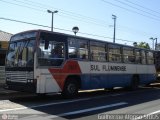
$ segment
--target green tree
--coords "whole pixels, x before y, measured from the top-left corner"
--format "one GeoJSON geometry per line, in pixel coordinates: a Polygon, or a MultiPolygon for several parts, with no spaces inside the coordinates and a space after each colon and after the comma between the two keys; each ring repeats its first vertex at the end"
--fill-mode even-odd
{"type": "Polygon", "coordinates": [[[149,44],[145,42],[140,42],[138,45],[137,42],[134,42],[133,45],[135,47],[141,48],[150,49],[150,48],[149,44]]]}

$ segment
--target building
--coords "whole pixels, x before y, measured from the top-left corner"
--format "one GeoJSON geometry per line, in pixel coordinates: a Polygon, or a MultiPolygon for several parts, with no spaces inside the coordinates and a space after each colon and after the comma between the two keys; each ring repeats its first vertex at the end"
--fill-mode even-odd
{"type": "Polygon", "coordinates": [[[5,58],[8,47],[8,43],[12,35],[12,34],[5,32],[0,30],[0,89],[5,83],[5,58]]]}
{"type": "Polygon", "coordinates": [[[8,43],[12,35],[12,34],[5,32],[0,30],[0,59],[1,57],[0,62],[0,66],[4,66],[5,62],[5,58],[8,47],[8,43]]]}

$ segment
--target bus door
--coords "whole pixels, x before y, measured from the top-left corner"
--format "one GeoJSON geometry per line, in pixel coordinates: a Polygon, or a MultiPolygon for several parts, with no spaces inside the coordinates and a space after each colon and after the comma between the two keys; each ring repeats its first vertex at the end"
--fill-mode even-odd
{"type": "Polygon", "coordinates": [[[66,58],[67,37],[61,35],[45,33],[41,33],[39,41],[39,45],[37,49],[37,67],[35,71],[35,75],[40,77],[37,78],[37,92],[40,93],[56,92],[60,92],[61,90],[60,85],[60,81],[56,81],[60,79],[61,78],[57,78],[63,73],[60,73],[60,68],[61,70],[63,66],[66,58]]]}

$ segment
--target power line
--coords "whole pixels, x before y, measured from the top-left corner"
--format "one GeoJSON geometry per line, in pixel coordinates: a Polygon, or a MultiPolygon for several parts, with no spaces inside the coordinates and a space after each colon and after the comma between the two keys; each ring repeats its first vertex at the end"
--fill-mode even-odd
{"type": "Polygon", "coordinates": [[[51,28],[49,26],[37,24],[28,22],[24,22],[24,21],[17,20],[6,18],[1,17],[0,19],[5,20],[11,21],[15,22],[28,24],[42,27],[51,28]]]}
{"type": "Polygon", "coordinates": [[[155,20],[160,22],[160,19],[154,18],[150,16],[146,15],[143,14],[133,10],[129,9],[126,8],[112,3],[105,0],[100,0],[103,2],[107,4],[109,4],[116,7],[120,8],[133,13],[138,14],[145,17],[155,20]]]}
{"type": "MultiPolygon", "coordinates": [[[[89,19],[91,24],[97,25],[103,27],[108,27],[107,23],[105,26],[105,22],[106,24],[107,22],[103,20],[97,19],[90,17],[79,14],[72,12],[57,8],[56,8],[52,6],[47,5],[33,1],[28,0],[24,0],[25,2],[28,1],[30,2],[30,4],[36,3],[34,5],[38,6],[39,5],[44,8],[45,5],[48,9],[48,7],[53,7],[51,8],[57,9],[61,11],[60,13],[64,14],[62,15],[58,14],[58,16],[60,16],[64,17],[65,15],[65,18],[74,20],[83,22],[87,22],[82,18],[89,19]],[[99,23],[99,22],[103,22],[101,23],[103,24],[99,23]],[[95,22],[90,21],[92,20],[95,22]],[[96,21],[100,21],[98,22],[96,21]]],[[[19,1],[22,2],[20,0],[13,0],[15,1],[19,1]]],[[[145,12],[147,11],[141,10],[145,12]]],[[[135,8],[138,10],[140,9],[135,8]]],[[[128,1],[130,0],[125,0],[128,1]]],[[[157,17],[159,18],[158,15],[157,17]]],[[[150,14],[149,12],[148,14],[150,14]]],[[[141,32],[143,32],[142,30],[141,32]]],[[[145,32],[144,34],[146,34],[145,32]]],[[[133,29],[132,30],[133,32],[133,29]]]]}
{"type": "MultiPolygon", "coordinates": [[[[27,8],[32,9],[37,11],[41,11],[42,13],[42,10],[40,9],[33,8],[29,6],[17,4],[18,3],[7,2],[9,1],[0,0],[2,2],[14,5],[27,8]]],[[[44,12],[44,11],[43,10],[43,12],[44,12]]]]}
{"type": "MultiPolygon", "coordinates": [[[[15,20],[13,19],[0,17],[1,20],[5,20],[15,22],[26,24],[37,26],[41,27],[50,28],[51,28],[51,27],[44,25],[37,24],[29,22],[22,21],[18,20],[15,20]]],[[[112,40],[114,38],[110,37],[104,36],[93,34],[81,32],[79,32],[80,34],[92,36],[97,37],[104,38],[107,39],[105,38],[110,39],[112,40]]],[[[54,29],[65,31],[69,32],[73,32],[71,30],[61,29],[63,28],[58,28],[54,27],[54,29]]],[[[115,39],[121,41],[132,42],[132,43],[136,41],[125,40],[123,39],[115,39]]]]}
{"type": "MultiPolygon", "coordinates": [[[[106,21],[100,20],[90,17],[75,13],[68,11],[53,7],[54,6],[51,6],[39,3],[28,0],[25,0],[25,2],[23,2],[19,0],[13,0],[13,1],[23,4],[27,4],[31,6],[45,8],[43,9],[48,9],[48,7],[52,8],[53,10],[53,8],[58,10],[61,11],[60,14],[64,14],[70,17],[71,16],[77,19],[78,18],[80,18],[79,22],[80,21],[82,21],[80,20],[85,18],[85,21],[87,18],[90,22],[91,20],[93,24],[93,22],[96,23],[98,22],[96,21],[103,23],[103,24],[107,22],[106,21]],[[26,2],[27,1],[29,2],[26,2]]],[[[42,11],[45,12],[47,11],[42,11]]]]}
{"type": "Polygon", "coordinates": [[[142,6],[136,3],[134,3],[128,0],[124,0],[127,2],[139,7],[145,9],[149,11],[151,11],[155,13],[160,14],[160,12],[158,12],[149,8],[142,6]]]}
{"type": "MultiPolygon", "coordinates": [[[[48,9],[48,7],[60,10],[61,12],[67,15],[71,15],[79,18],[79,17],[87,19],[92,20],[97,22],[98,21],[102,23],[106,22],[106,21],[94,18],[80,14],[69,11],[64,10],[62,9],[56,8],[52,6],[47,5],[36,2],[35,2],[28,0],[24,0],[25,2],[28,1],[32,3],[32,6],[34,2],[36,5],[38,4],[42,6],[44,8],[45,5],[48,9]]],[[[16,0],[16,1],[17,1],[18,0],[16,0]]]]}
{"type": "MultiPolygon", "coordinates": [[[[73,21],[74,20],[84,22],[86,23],[86,21],[84,21],[84,17],[86,19],[90,19],[95,21],[99,21],[103,23],[103,24],[97,23],[99,22],[93,23],[92,22],[92,21],[89,22],[95,25],[100,26],[105,28],[109,26],[104,24],[105,22],[106,24],[106,21],[102,21],[98,19],[93,18],[79,14],[72,12],[64,10],[57,8],[54,7],[54,9],[58,9],[62,11],[59,13],[62,13],[64,15],[58,14],[58,16],[64,17],[68,19],[71,19],[71,17],[73,21]],[[77,18],[78,16],[78,20],[77,18]],[[67,16],[68,15],[70,16],[67,16]]],[[[47,6],[48,8],[48,6],[48,5],[43,4],[36,2],[31,1],[29,0],[25,0],[25,2],[28,1],[32,3],[35,3],[36,5],[47,6]]],[[[141,31],[141,33],[147,34],[145,32],[141,31]]],[[[50,7],[51,7],[53,6],[49,6],[49,8],[50,7]]],[[[140,9],[135,8],[138,10],[140,9]]],[[[146,12],[143,10],[142,10],[142,11],[146,12]]],[[[132,29],[131,29],[132,31],[134,30],[132,29]]],[[[140,30],[135,30],[138,31],[140,30]]]]}
{"type": "MultiPolygon", "coordinates": [[[[82,19],[78,20],[80,19],[77,19],[77,17],[76,18],[72,17],[75,15],[74,14],[76,15],[75,16],[81,15],[80,14],[76,14],[72,12],[67,11],[67,12],[63,10],[64,12],[63,11],[64,15],[58,15],[63,17],[64,16],[68,18],[69,19],[75,20],[83,22],[87,22],[83,20],[85,19],[82,18],[86,18],[90,19],[90,17],[83,16],[83,15],[80,17],[78,17],[82,19]],[[68,15],[71,14],[70,16],[68,15]],[[67,14],[68,13],[70,14],[67,14]]],[[[26,5],[23,5],[9,2],[2,0],[0,0],[0,1],[15,5],[22,7],[24,7],[35,10],[41,12],[45,12],[45,13],[47,12],[41,9],[36,9],[32,7],[27,6],[26,3],[27,2],[23,2],[18,0],[13,0],[16,1],[20,1],[18,2],[26,5]]],[[[33,6],[35,6],[39,8],[47,8],[44,6],[48,6],[43,4],[37,3],[32,1],[32,3],[28,3],[28,5],[33,6]],[[35,5],[31,4],[34,3],[35,3],[35,5]]],[[[98,23],[92,23],[92,24],[101,26],[106,27],[108,26],[103,24],[104,25],[102,25],[98,23]]],[[[108,37],[100,36],[96,36],[99,37],[107,38],[108,37]]],[[[96,35],[92,35],[90,36],[94,36],[96,35]]],[[[25,0],[28,1],[30,0],[25,0]]],[[[90,21],[89,23],[91,23],[90,21]]],[[[133,42],[132,40],[131,42],[133,42]]]]}
{"type": "MultiPolygon", "coordinates": [[[[63,12],[59,12],[61,13],[57,15],[60,16],[64,16],[68,19],[70,19],[83,22],[87,23],[92,24],[103,27],[109,27],[103,23],[106,23],[107,22],[102,21],[104,22],[102,23],[98,22],[92,18],[88,18],[88,20],[86,20],[87,16],[84,20],[84,16],[79,17],[78,15],[70,15],[68,11],[68,13],[63,12]]],[[[42,12],[44,13],[45,12],[46,14],[46,11],[42,10],[43,9],[38,9],[31,7],[30,6],[35,6],[35,5],[33,5],[29,3],[24,2],[16,0],[13,0],[20,3],[31,5],[29,6],[15,3],[9,2],[2,0],[0,0],[2,2],[9,3],[7,4],[17,5],[18,6],[27,8],[42,12]]],[[[43,8],[48,9],[47,7],[44,7],[44,5],[43,6],[39,6],[39,7],[43,7],[43,8]]],[[[36,6],[36,8],[37,6],[36,4],[36,6]]]]}
{"type": "Polygon", "coordinates": [[[140,9],[136,7],[130,5],[126,3],[119,0],[115,0],[115,1],[127,6],[131,8],[135,9],[144,13],[146,13],[155,17],[160,17],[151,13],[140,9]]]}
{"type": "MultiPolygon", "coordinates": [[[[71,16],[70,17],[65,15],[59,15],[57,14],[57,16],[63,17],[64,18],[64,17],[71,20],[80,21],[84,23],[86,23],[86,21],[83,19],[80,20],[80,19],[75,18],[71,16]]],[[[101,23],[95,23],[91,21],[89,22],[90,24],[93,24],[97,26],[104,27],[105,28],[108,27],[108,25],[102,24],[101,23]]],[[[88,23],[88,22],[87,23],[88,23]]]]}
{"type": "Polygon", "coordinates": [[[60,13],[61,14],[56,14],[61,17],[65,17],[65,18],[77,21],[81,21],[81,22],[93,24],[98,26],[105,27],[105,28],[109,26],[103,23],[106,23],[106,21],[102,21],[101,20],[102,24],[98,22],[96,22],[96,20],[99,21],[98,20],[93,18],[84,16],[84,15],[79,14],[68,11],[62,10],[63,9],[54,8],[54,7],[43,4],[28,0],[25,0],[25,2],[22,1],[18,0],[14,0],[15,2],[19,2],[20,4],[13,3],[2,0],[0,0],[1,1],[9,4],[16,5],[21,7],[25,7],[31,9],[41,12],[45,13],[47,12],[41,9],[36,9],[32,7],[29,7],[32,6],[40,8],[48,9],[48,7],[51,7],[55,9],[61,10],[60,13]],[[86,18],[88,18],[89,21],[86,21],[86,18]],[[94,21],[89,20],[89,19],[93,19],[94,21]],[[28,4],[26,1],[30,2],[28,4]],[[26,5],[27,4],[30,6],[26,6],[26,5]],[[22,4],[26,4],[24,5],[20,5],[22,4]],[[81,17],[78,17],[79,16],[81,17]]]}

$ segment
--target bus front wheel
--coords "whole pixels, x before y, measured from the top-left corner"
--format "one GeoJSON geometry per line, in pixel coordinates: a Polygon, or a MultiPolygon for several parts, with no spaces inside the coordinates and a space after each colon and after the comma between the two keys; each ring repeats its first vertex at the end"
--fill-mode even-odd
{"type": "Polygon", "coordinates": [[[63,97],[68,98],[70,98],[76,96],[78,94],[78,90],[79,86],[78,88],[78,82],[75,80],[70,80],[66,81],[66,82],[64,86],[64,88],[62,92],[63,97]]]}

